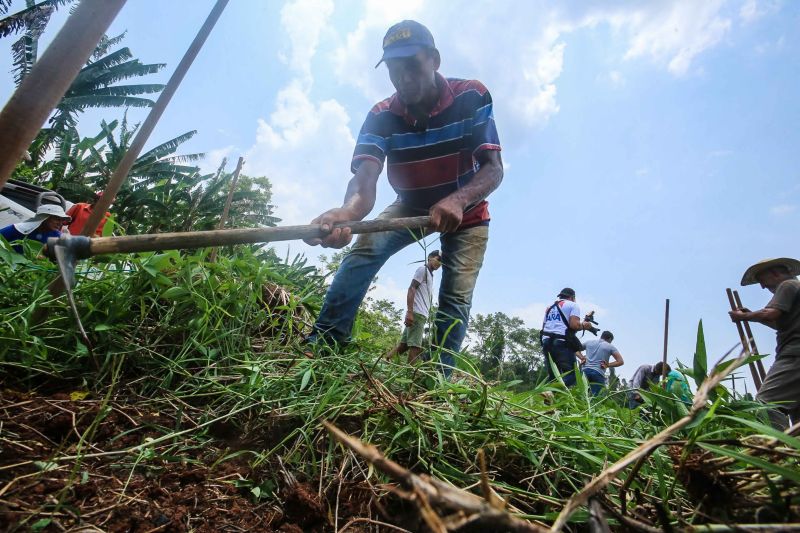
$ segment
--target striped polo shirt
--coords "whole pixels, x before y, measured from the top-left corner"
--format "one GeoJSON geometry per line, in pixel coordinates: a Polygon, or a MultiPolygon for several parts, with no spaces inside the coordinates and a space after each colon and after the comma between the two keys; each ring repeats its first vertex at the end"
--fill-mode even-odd
{"type": "MultiPolygon", "coordinates": [[[[480,81],[446,78],[436,72],[436,78],[440,93],[438,102],[428,117],[427,124],[418,124],[396,94],[376,104],[369,113],[360,131],[352,160],[352,170],[354,174],[362,160],[371,159],[382,165],[387,159],[387,173],[390,184],[397,193],[402,203],[411,207],[426,210],[470,181],[480,167],[476,157],[481,150],[501,150],[493,115],[491,94],[480,81]]],[[[461,228],[489,223],[488,202],[484,200],[466,209],[461,228]]]]}

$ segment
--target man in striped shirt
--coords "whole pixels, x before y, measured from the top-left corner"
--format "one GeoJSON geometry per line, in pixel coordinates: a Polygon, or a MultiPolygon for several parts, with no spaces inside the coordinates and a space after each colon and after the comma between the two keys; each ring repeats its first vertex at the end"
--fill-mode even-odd
{"type": "MultiPolygon", "coordinates": [[[[431,215],[431,231],[440,232],[443,268],[433,342],[437,349],[445,376],[449,376],[466,333],[473,292],[488,240],[489,213],[486,198],[501,183],[503,174],[499,140],[493,117],[491,94],[480,81],[442,77],[438,72],[441,59],[430,32],[420,23],[407,20],[390,27],[384,39],[381,63],[385,63],[396,93],[375,105],[365,119],[355,147],[351,168],[354,175],[348,185],[343,206],[327,211],[312,221],[329,231],[334,223],[364,219],[374,207],[377,181],[385,163],[389,182],[399,196],[378,217],[385,218],[431,215]]],[[[422,236],[404,230],[360,236],[342,263],[331,285],[309,341],[346,343],[349,339],[357,311],[373,278],[389,257],[422,236]]],[[[308,239],[309,244],[340,249],[351,242],[350,228],[334,228],[324,239],[308,239]]]]}

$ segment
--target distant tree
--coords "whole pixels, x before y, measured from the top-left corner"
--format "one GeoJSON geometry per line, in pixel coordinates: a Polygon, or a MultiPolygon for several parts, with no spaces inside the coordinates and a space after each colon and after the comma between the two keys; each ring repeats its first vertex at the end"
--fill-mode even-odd
{"type": "Polygon", "coordinates": [[[501,312],[484,315],[477,314],[470,321],[470,335],[475,341],[469,350],[478,358],[481,370],[488,379],[518,379],[527,384],[535,383],[542,360],[542,354],[538,330],[526,327],[522,319],[509,316],[501,312]]]}

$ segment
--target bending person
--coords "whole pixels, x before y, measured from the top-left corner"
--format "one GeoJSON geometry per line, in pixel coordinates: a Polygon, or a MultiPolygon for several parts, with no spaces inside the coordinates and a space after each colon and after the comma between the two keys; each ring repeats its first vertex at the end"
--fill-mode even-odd
{"type": "Polygon", "coordinates": [[[788,414],[794,424],[800,421],[800,352],[800,280],[796,279],[800,272],[800,261],[788,257],[761,261],[747,269],[741,281],[742,286],[757,284],[774,295],[764,308],[754,312],[744,308],[729,312],[732,321],[737,322],[745,321],[758,322],[776,330],[777,344],[774,362],[757,394],[757,399],[767,403],[779,402],[783,403],[779,410],[771,410],[769,414],[773,426],[783,429],[789,426],[788,414]]]}

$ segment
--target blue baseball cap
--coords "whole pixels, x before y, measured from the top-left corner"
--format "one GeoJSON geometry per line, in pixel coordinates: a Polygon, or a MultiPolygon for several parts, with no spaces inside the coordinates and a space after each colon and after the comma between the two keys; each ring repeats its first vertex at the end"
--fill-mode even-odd
{"type": "Polygon", "coordinates": [[[376,68],[386,59],[409,57],[416,55],[420,51],[426,49],[435,49],[434,39],[430,31],[423,25],[418,22],[411,20],[404,20],[389,28],[383,40],[383,55],[380,61],[376,64],[376,68]]]}

